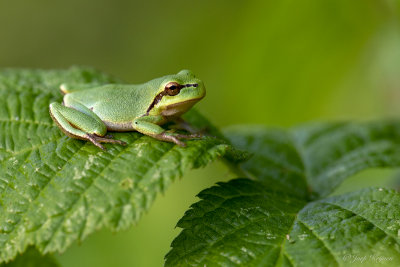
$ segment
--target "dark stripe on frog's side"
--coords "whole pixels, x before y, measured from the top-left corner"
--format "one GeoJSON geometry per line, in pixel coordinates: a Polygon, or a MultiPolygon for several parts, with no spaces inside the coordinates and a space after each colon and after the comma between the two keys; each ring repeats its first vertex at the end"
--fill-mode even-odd
{"type": "Polygon", "coordinates": [[[163,97],[163,96],[167,94],[165,91],[163,91],[159,93],[154,99],[148,108],[145,115],[149,115],[149,112],[153,109],[156,104],[160,102],[163,97]]]}
{"type": "MultiPolygon", "coordinates": [[[[146,112],[145,116],[149,115],[149,113],[154,107],[157,104],[162,100],[163,96],[167,95],[166,91],[162,91],[155,97],[153,101],[148,108],[146,112]]],[[[197,84],[186,84],[181,86],[183,87],[179,88],[181,89],[185,87],[196,87],[199,85],[197,84]]]]}

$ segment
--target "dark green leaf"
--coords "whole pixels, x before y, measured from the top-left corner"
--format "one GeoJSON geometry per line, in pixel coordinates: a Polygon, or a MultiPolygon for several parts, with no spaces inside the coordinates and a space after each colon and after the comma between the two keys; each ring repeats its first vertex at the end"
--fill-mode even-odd
{"type": "Polygon", "coordinates": [[[398,266],[400,262],[400,194],[394,191],[381,188],[368,188],[363,190],[340,196],[323,199],[310,203],[301,210],[290,233],[290,239],[285,241],[285,256],[294,264],[305,266],[320,264],[324,266],[333,265],[343,266],[352,262],[360,265],[364,262],[358,262],[357,258],[365,258],[365,265],[372,266],[377,266],[381,257],[384,266],[398,266]],[[308,253],[299,253],[303,251],[308,253]]]}
{"type": "Polygon", "coordinates": [[[8,263],[4,263],[0,264],[0,267],[58,267],[59,265],[53,257],[49,255],[42,256],[37,250],[31,247],[30,247],[21,255],[19,255],[12,261],[8,263]]]}
{"type": "Polygon", "coordinates": [[[180,235],[172,242],[172,249],[166,256],[166,266],[368,266],[375,266],[381,264],[388,266],[400,266],[400,195],[394,191],[378,188],[364,190],[345,195],[327,198],[322,197],[328,194],[345,179],[361,170],[372,167],[400,167],[400,123],[393,121],[364,123],[338,123],[310,125],[288,131],[267,129],[263,127],[236,127],[228,131],[228,136],[233,144],[242,149],[246,149],[253,154],[250,160],[241,164],[242,170],[253,180],[245,179],[233,180],[208,189],[199,194],[201,201],[193,205],[177,225],[183,229],[180,235]]]}
{"type": "MultiPolygon", "coordinates": [[[[61,102],[62,96],[58,88],[61,83],[78,84],[86,83],[97,84],[115,82],[113,78],[90,69],[72,68],[68,70],[53,71],[29,70],[8,70],[0,73],[0,262],[14,258],[18,253],[24,251],[28,245],[33,244],[42,252],[62,251],[73,242],[82,240],[92,232],[104,226],[117,230],[126,228],[139,219],[142,213],[150,207],[158,192],[163,192],[174,179],[181,176],[186,169],[201,167],[218,157],[229,155],[234,158],[236,154],[231,147],[221,140],[211,137],[188,141],[186,148],[178,147],[171,143],[161,142],[136,132],[114,133],[115,138],[128,142],[127,146],[107,144],[107,151],[102,151],[90,143],[66,137],[50,118],[48,108],[50,102],[57,101],[61,102]]],[[[190,121],[190,115],[186,118],[190,121]]]]}
{"type": "Polygon", "coordinates": [[[325,196],[332,192],[341,182],[350,176],[364,169],[374,167],[400,167],[400,123],[396,121],[380,121],[365,123],[334,123],[307,125],[289,131],[268,129],[264,127],[253,127],[245,126],[235,127],[226,131],[233,144],[254,154],[252,159],[244,163],[242,167],[250,176],[263,181],[271,179],[285,187],[293,193],[303,195],[308,195],[312,193],[316,195],[325,196]]]}
{"type": "Polygon", "coordinates": [[[306,173],[301,154],[294,144],[292,136],[286,131],[276,129],[272,130],[254,126],[245,128],[232,128],[227,135],[235,146],[245,149],[253,154],[251,158],[240,166],[248,176],[266,182],[271,181],[271,184],[278,184],[288,192],[302,196],[306,196],[308,192],[308,184],[306,178],[306,173]]]}
{"type": "Polygon", "coordinates": [[[193,205],[177,225],[183,229],[179,236],[172,242],[172,250],[166,255],[166,266],[358,266],[375,266],[383,262],[385,266],[398,266],[400,262],[400,194],[384,189],[368,189],[341,196],[328,198],[306,204],[305,200],[270,188],[269,184],[245,179],[236,179],[205,190],[199,194],[201,201],[193,205]]]}

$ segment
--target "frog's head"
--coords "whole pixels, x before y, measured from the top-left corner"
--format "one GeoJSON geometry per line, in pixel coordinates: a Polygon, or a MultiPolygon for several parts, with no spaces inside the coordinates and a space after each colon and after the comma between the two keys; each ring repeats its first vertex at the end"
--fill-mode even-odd
{"type": "Polygon", "coordinates": [[[151,115],[162,115],[167,117],[170,116],[179,116],[187,111],[196,103],[206,95],[206,91],[203,82],[195,77],[191,71],[187,70],[183,70],[174,75],[168,75],[159,80],[160,82],[157,94],[154,99],[153,102],[147,111],[151,115]]]}

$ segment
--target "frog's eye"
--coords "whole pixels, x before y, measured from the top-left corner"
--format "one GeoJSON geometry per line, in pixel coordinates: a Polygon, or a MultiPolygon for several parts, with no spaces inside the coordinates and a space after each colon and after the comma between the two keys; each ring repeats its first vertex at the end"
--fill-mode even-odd
{"type": "Polygon", "coordinates": [[[183,86],[176,82],[169,82],[165,87],[165,91],[169,96],[173,96],[177,95],[184,86],[183,86]]]}

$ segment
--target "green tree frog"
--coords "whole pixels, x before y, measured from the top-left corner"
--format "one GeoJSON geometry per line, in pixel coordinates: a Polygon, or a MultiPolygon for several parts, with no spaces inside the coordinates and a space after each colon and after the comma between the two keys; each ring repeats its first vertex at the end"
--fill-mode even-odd
{"type": "Polygon", "coordinates": [[[96,87],[78,86],[71,88],[65,85],[60,86],[61,90],[64,95],[62,104],[55,102],[51,103],[49,107],[51,117],[61,130],[70,137],[90,141],[99,148],[105,149],[100,143],[115,143],[125,145],[123,141],[113,139],[106,134],[108,130],[113,131],[137,131],[156,139],[175,143],[180,146],[186,146],[180,139],[189,139],[198,137],[190,126],[179,117],[205,96],[206,92],[203,82],[195,77],[191,71],[183,70],[176,74],[164,76],[139,85],[111,84],[96,87]],[[171,121],[176,123],[179,127],[189,131],[193,134],[186,135],[164,130],[161,125],[171,121]]]}

